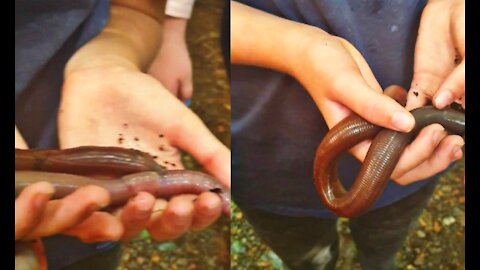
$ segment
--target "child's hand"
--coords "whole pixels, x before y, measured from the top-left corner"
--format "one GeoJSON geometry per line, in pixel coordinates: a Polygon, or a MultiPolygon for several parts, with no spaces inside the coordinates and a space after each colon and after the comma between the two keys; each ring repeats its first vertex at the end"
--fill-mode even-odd
{"type": "Polygon", "coordinates": [[[192,65],[185,39],[186,20],[170,17],[165,17],[163,38],[158,52],[149,69],[148,73],[159,80],[162,84],[167,89],[180,99],[184,101],[191,98],[193,92],[192,79],[192,65]]]}

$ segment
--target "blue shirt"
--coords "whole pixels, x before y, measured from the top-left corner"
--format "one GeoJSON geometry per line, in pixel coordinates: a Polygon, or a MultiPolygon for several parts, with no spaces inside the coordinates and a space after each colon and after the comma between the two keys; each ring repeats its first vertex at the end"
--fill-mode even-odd
{"type": "MultiPolygon", "coordinates": [[[[323,206],[313,183],[313,164],[316,148],[329,129],[312,99],[304,88],[293,77],[271,70],[248,66],[232,66],[231,74],[232,130],[232,194],[235,201],[240,207],[255,208],[279,214],[298,216],[335,217],[332,213],[323,206]]],[[[413,58],[415,42],[421,13],[425,5],[425,1],[411,0],[407,1],[309,0],[300,1],[288,0],[257,1],[252,0],[245,0],[240,2],[280,17],[318,27],[333,35],[343,37],[355,46],[367,61],[380,85],[384,88],[395,83],[409,89],[413,71],[413,58]]],[[[391,181],[373,208],[377,208],[391,204],[414,192],[428,182],[422,181],[406,186],[400,186],[391,181]]],[[[339,165],[339,175],[344,185],[349,189],[360,166],[360,162],[346,153],[341,159],[339,165]]]]}
{"type": "MultiPolygon", "coordinates": [[[[107,23],[109,16],[109,0],[78,0],[72,1],[50,0],[15,0],[15,122],[28,144],[32,148],[58,148],[57,131],[57,114],[63,80],[63,71],[66,63],[73,53],[99,33],[107,23]]],[[[110,249],[114,243],[84,244],[75,238],[57,236],[44,239],[49,270],[60,269],[90,255],[110,249]]]]}

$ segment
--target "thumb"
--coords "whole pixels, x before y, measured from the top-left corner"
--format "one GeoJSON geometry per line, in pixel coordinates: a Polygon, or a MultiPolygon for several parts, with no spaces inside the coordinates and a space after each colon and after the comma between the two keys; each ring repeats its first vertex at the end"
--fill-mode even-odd
{"type": "Polygon", "coordinates": [[[192,121],[188,121],[189,124],[182,127],[181,132],[178,132],[176,137],[172,137],[172,143],[192,155],[205,169],[219,180],[223,184],[228,187],[230,187],[230,179],[231,173],[230,169],[231,161],[230,150],[217,139],[200,120],[197,116],[192,113],[191,114],[192,121]]]}
{"type": "Polygon", "coordinates": [[[443,83],[439,90],[435,95],[433,99],[433,103],[437,108],[441,109],[445,107],[454,101],[462,98],[465,94],[465,58],[458,67],[456,67],[443,83]]]}
{"type": "Polygon", "coordinates": [[[387,128],[403,132],[407,132],[413,129],[415,122],[413,116],[403,107],[393,99],[382,93],[374,90],[368,85],[361,75],[359,71],[353,71],[348,74],[343,75],[341,80],[345,82],[340,87],[336,87],[337,97],[336,96],[337,101],[341,103],[353,111],[366,120],[374,124],[387,128]]]}

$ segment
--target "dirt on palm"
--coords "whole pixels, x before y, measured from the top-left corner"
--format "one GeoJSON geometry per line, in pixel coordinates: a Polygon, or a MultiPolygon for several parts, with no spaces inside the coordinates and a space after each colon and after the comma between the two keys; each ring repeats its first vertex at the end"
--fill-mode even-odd
{"type": "MultiPolygon", "coordinates": [[[[193,68],[194,93],[190,107],[202,119],[207,126],[225,145],[230,146],[230,106],[229,83],[220,46],[220,34],[222,14],[225,1],[219,0],[196,0],[193,13],[188,25],[187,42],[192,60],[193,68]]],[[[202,232],[189,232],[182,237],[174,241],[164,242],[155,242],[145,231],[138,240],[133,241],[124,247],[121,265],[117,270],[136,270],[185,269],[189,270],[200,269],[230,269],[230,230],[228,218],[222,217],[212,226],[202,232]]],[[[183,161],[187,168],[194,169],[200,169],[191,157],[184,155],[183,161]]]]}

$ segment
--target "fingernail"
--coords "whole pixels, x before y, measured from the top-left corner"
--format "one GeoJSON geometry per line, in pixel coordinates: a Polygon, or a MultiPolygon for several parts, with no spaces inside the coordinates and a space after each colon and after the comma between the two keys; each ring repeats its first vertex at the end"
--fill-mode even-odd
{"type": "Polygon", "coordinates": [[[441,109],[448,105],[448,104],[452,102],[452,95],[450,92],[443,90],[444,91],[440,90],[441,91],[440,93],[435,100],[435,104],[437,108],[441,109]]]}
{"type": "Polygon", "coordinates": [[[53,186],[51,184],[47,184],[41,183],[43,184],[36,186],[38,187],[37,192],[45,196],[51,196],[54,192],[55,191],[53,186]]]}
{"type": "Polygon", "coordinates": [[[453,148],[453,155],[455,160],[461,159],[463,155],[462,146],[461,146],[458,145],[453,148]]]}
{"type": "Polygon", "coordinates": [[[191,99],[187,99],[186,101],[185,99],[185,104],[187,107],[191,105],[191,99]]]}
{"type": "Polygon", "coordinates": [[[414,118],[409,115],[403,112],[396,112],[393,114],[392,121],[392,122],[395,128],[399,131],[410,131],[414,124],[414,118]]]}

